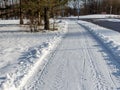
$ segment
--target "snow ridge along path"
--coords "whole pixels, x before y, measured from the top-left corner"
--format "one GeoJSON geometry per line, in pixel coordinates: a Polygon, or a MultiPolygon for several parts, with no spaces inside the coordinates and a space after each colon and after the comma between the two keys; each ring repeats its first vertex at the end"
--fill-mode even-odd
{"type": "Polygon", "coordinates": [[[42,74],[41,75],[41,70],[40,68],[36,74],[30,79],[26,85],[25,85],[23,90],[120,90],[120,63],[117,62],[114,57],[109,50],[105,48],[101,42],[100,42],[85,28],[78,24],[74,21],[68,21],[69,23],[68,28],[68,32],[64,38],[54,52],[49,55],[46,59],[49,59],[50,62],[48,63],[42,72],[42,74]]]}
{"type": "Polygon", "coordinates": [[[99,26],[85,21],[78,21],[78,23],[88,30],[94,37],[95,35],[95,38],[99,40],[114,56],[115,59],[116,57],[116,61],[117,59],[120,63],[119,59],[120,57],[120,41],[119,43],[120,37],[120,33],[116,31],[115,31],[102,27],[99,26]]]}
{"type": "Polygon", "coordinates": [[[66,33],[68,29],[67,28],[67,22],[63,21],[60,23],[58,24],[61,24],[58,31],[54,32],[53,31],[54,35],[53,38],[49,38],[51,39],[44,42],[40,45],[38,45],[35,47],[31,47],[27,52],[23,53],[23,54],[18,60],[18,62],[16,66],[13,67],[18,69],[13,70],[9,73],[7,75],[6,80],[1,83],[0,84],[0,90],[22,90],[24,86],[27,82],[34,74],[38,69],[39,68],[40,68],[42,72],[42,70],[49,61],[49,60],[44,59],[57,47],[57,46],[66,33]]]}

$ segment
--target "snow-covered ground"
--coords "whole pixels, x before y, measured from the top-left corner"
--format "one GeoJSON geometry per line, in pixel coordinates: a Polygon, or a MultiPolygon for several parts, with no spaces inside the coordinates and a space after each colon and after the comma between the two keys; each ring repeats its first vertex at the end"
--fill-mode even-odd
{"type": "MultiPolygon", "coordinates": [[[[14,24],[19,24],[20,22],[20,20],[1,20],[0,18],[0,26],[5,25],[4,24],[8,25],[11,24],[9,25],[14,24]],[[2,24],[2,25],[1,25],[1,24],[2,24]]],[[[24,18],[24,23],[27,23],[29,21],[25,19],[24,18]]]]}
{"type": "Polygon", "coordinates": [[[105,27],[101,27],[97,25],[93,24],[89,22],[82,21],[78,21],[78,23],[80,23],[82,25],[86,28],[92,33],[106,46],[113,54],[114,56],[115,54],[115,56],[119,61],[120,63],[119,57],[120,59],[120,33],[119,32],[104,28],[105,27]]]}
{"type": "MultiPolygon", "coordinates": [[[[120,90],[120,64],[115,57],[109,50],[109,48],[107,49],[105,45],[98,38],[99,36],[93,34],[92,32],[90,27],[89,27],[91,24],[92,23],[86,24],[88,22],[85,22],[79,21],[79,23],[78,25],[77,22],[72,20],[70,21],[68,21],[68,32],[62,41],[58,46],[54,52],[50,54],[48,58],[46,59],[49,59],[49,62],[43,70],[39,69],[37,73],[35,73],[33,77],[29,80],[27,84],[25,85],[23,90],[120,90]],[[79,25],[79,24],[83,24],[81,25],[79,25]],[[85,27],[83,26],[84,24],[85,26],[85,27]],[[85,28],[88,27],[90,28],[85,28]]],[[[98,29],[97,26],[94,28],[98,29]]],[[[112,37],[112,32],[111,35],[112,37]]]]}
{"type": "MultiPolygon", "coordinates": [[[[120,18],[120,15],[116,15],[106,14],[96,14],[92,15],[87,15],[79,16],[79,19],[85,19],[98,18],[96,19],[101,18],[120,18]]],[[[78,18],[78,16],[74,17],[76,16],[71,16],[67,18],[78,18]]]]}
{"type": "Polygon", "coordinates": [[[59,31],[49,32],[43,32],[34,33],[26,32],[27,28],[23,26],[15,25],[18,24],[18,20],[12,20],[11,23],[9,19],[7,24],[4,23],[4,22],[8,21],[1,20],[0,25],[1,23],[0,32],[0,70],[0,90],[19,90],[26,82],[34,72],[37,68],[38,65],[44,65],[46,61],[42,61],[47,54],[56,46],[53,46],[58,44],[66,32],[67,25],[66,25],[67,23],[63,21],[64,22],[59,23],[59,31]],[[12,24],[13,25],[8,25],[8,24],[12,24]]]}
{"type": "MultiPolygon", "coordinates": [[[[115,31],[98,26],[89,22],[73,20],[68,20],[57,23],[59,24],[59,30],[52,32],[40,32],[34,33],[26,32],[27,28],[23,26],[18,25],[19,20],[15,20],[12,23],[4,21],[0,21],[0,78],[0,90],[120,90],[120,60],[119,62],[120,56],[120,33],[115,31]]],[[[81,18],[98,18],[119,17],[115,15],[109,16],[111,15],[88,15],[86,16],[81,16],[81,18]]]]}

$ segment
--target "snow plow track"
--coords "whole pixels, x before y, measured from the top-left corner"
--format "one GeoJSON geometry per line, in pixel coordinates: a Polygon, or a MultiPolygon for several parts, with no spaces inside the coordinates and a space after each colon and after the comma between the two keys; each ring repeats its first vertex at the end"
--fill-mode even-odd
{"type": "Polygon", "coordinates": [[[55,51],[46,59],[49,59],[51,61],[47,64],[42,73],[38,71],[28,82],[29,82],[24,88],[24,90],[120,90],[120,76],[116,76],[115,74],[112,74],[118,71],[116,70],[120,70],[120,66],[119,63],[116,62],[112,56],[112,54],[103,46],[100,43],[94,36],[83,27],[78,24],[74,21],[69,21],[68,29],[69,29],[68,33],[67,34],[55,51]]]}

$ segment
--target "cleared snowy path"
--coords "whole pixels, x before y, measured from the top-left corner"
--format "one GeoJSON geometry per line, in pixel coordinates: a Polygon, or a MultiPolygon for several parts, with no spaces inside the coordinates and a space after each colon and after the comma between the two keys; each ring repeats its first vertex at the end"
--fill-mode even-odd
{"type": "Polygon", "coordinates": [[[49,57],[50,61],[46,66],[41,75],[41,70],[38,71],[34,77],[33,75],[33,77],[24,88],[24,90],[120,90],[120,77],[119,79],[120,71],[120,65],[108,51],[98,41],[86,30],[74,21],[69,21],[69,24],[68,29],[69,29],[68,33],[57,48],[55,52],[52,53],[49,57]]]}

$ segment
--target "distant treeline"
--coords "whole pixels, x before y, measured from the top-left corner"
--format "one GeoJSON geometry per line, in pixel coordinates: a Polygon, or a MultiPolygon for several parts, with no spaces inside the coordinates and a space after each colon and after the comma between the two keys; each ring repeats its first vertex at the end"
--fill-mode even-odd
{"type": "Polygon", "coordinates": [[[102,14],[100,13],[107,14],[120,14],[120,0],[72,0],[70,4],[70,8],[69,6],[68,9],[66,10],[68,10],[70,14],[74,15],[78,15],[78,11],[80,11],[79,15],[80,14],[84,15],[87,14],[102,14]]]}
{"type": "Polygon", "coordinates": [[[0,17],[6,19],[12,17],[17,18],[21,18],[22,21],[22,18],[28,18],[32,20],[34,17],[34,19],[37,18],[39,19],[39,23],[41,23],[41,19],[42,21],[43,19],[47,21],[48,19],[48,17],[63,16],[78,15],[95,14],[99,14],[103,13],[104,14],[120,14],[120,0],[0,0],[0,17]],[[47,16],[46,14],[47,12],[47,16]]]}
{"type": "Polygon", "coordinates": [[[25,23],[23,21],[24,18],[29,19],[30,22],[28,24],[30,25],[31,29],[31,31],[37,31],[39,25],[40,27],[40,25],[44,26],[45,31],[46,30],[50,30],[50,27],[49,20],[51,17],[55,18],[55,17],[60,15],[60,12],[63,7],[67,4],[69,0],[0,0],[0,18],[7,19],[13,17],[18,17],[20,20],[20,24],[21,24],[25,23]],[[45,23],[42,23],[43,22],[45,23]]]}
{"type": "Polygon", "coordinates": [[[82,13],[85,14],[83,13],[88,14],[97,14],[101,13],[114,14],[120,14],[120,0],[86,0],[88,1],[84,0],[85,1],[87,2],[84,3],[84,7],[82,9],[82,13]]]}

